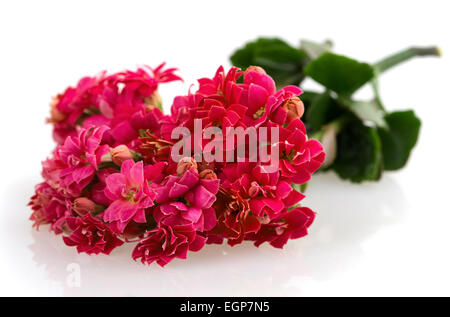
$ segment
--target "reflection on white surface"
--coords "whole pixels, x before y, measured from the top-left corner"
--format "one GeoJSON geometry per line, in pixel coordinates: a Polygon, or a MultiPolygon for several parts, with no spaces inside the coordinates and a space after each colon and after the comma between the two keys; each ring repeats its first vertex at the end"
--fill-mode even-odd
{"type": "Polygon", "coordinates": [[[215,295],[230,296],[269,295],[284,296],[307,295],[311,292],[310,286],[331,280],[351,269],[353,264],[362,256],[362,243],[369,237],[377,233],[380,228],[394,224],[402,219],[407,204],[401,190],[391,177],[385,177],[380,183],[364,185],[356,185],[340,181],[332,174],[323,174],[315,177],[308,189],[308,197],[305,204],[313,208],[318,214],[309,234],[305,239],[290,241],[283,250],[275,249],[267,245],[256,248],[249,242],[232,248],[226,245],[209,245],[199,252],[189,254],[187,261],[175,260],[163,269],[155,265],[145,266],[133,261],[130,256],[133,245],[128,245],[117,249],[109,256],[102,255],[92,256],[77,253],[75,249],[65,246],[60,237],[43,230],[36,232],[26,220],[16,227],[22,230],[10,232],[17,235],[31,235],[32,241],[27,250],[14,249],[13,257],[28,251],[28,263],[21,261],[24,266],[34,265],[33,271],[39,271],[41,275],[41,282],[47,283],[46,287],[40,287],[56,295],[88,296],[93,295],[202,296],[215,295]],[[80,287],[72,287],[70,266],[75,264],[80,266],[80,287]]]}

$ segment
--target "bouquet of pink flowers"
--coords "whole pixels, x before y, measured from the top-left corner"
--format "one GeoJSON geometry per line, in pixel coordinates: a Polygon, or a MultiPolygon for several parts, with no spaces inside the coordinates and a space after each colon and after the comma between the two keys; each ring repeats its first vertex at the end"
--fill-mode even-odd
{"type": "Polygon", "coordinates": [[[233,67],[226,73],[220,66],[213,78],[201,78],[198,91],[174,98],[170,115],[163,114],[159,95],[157,89],[159,84],[180,79],[173,69],[164,69],[164,64],[154,69],[146,67],[109,75],[104,72],[94,77],[81,78],[76,87],[70,87],[53,99],[49,122],[53,123],[53,135],[57,145],[51,157],[43,162],[42,176],[44,181],[36,186],[36,192],[29,203],[33,211],[31,218],[36,228],[47,223],[55,234],[63,233],[64,243],[88,254],[109,253],[115,248],[125,243],[137,243],[132,253],[132,258],[149,264],[155,261],[162,267],[175,258],[186,258],[188,251],[199,251],[207,243],[222,243],[225,239],[230,246],[250,239],[258,247],[263,241],[281,249],[288,240],[305,236],[316,215],[312,210],[299,204],[304,197],[299,189],[323,163],[325,155],[318,140],[308,139],[301,117],[305,107],[298,96],[303,92],[296,86],[288,86],[277,90],[274,81],[259,67],[249,67],[244,73],[233,67]]]}

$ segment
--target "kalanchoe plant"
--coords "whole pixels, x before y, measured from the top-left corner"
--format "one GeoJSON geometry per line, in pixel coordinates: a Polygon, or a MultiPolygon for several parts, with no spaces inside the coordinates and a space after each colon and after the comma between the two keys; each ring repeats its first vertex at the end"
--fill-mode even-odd
{"type": "Polygon", "coordinates": [[[149,264],[155,262],[162,266],[177,258],[185,259],[189,251],[199,251],[207,244],[219,244],[225,242],[233,246],[248,240],[257,246],[266,242],[280,249],[290,240],[304,237],[315,218],[315,212],[300,203],[305,197],[292,183],[299,187],[307,182],[324,161],[325,155],[319,141],[308,138],[301,117],[304,111],[300,98],[301,89],[295,86],[276,87],[274,80],[260,67],[250,67],[242,72],[234,67],[227,71],[220,66],[212,78],[200,78],[198,90],[174,98],[170,113],[166,115],[161,112],[157,89],[160,84],[180,79],[171,68],[164,70],[162,65],[154,69],[148,67],[112,74],[103,73],[93,77],[83,77],[75,87],[70,87],[56,97],[51,106],[51,118],[56,146],[50,158],[43,162],[42,179],[29,203],[33,211],[30,218],[36,227],[47,225],[57,234],[63,234],[63,242],[89,254],[110,254],[115,248],[127,243],[138,242],[131,255],[134,260],[149,264]],[[180,144],[189,145],[179,158],[177,149],[180,144]],[[180,140],[176,131],[187,131],[188,137],[180,140]],[[215,128],[214,141],[225,141],[209,143],[212,135],[205,135],[215,128]],[[239,139],[236,134],[244,134],[244,128],[250,135],[239,139]],[[277,165],[271,170],[268,158],[277,165]],[[249,145],[258,144],[260,151],[249,145]],[[234,128],[238,133],[230,133],[234,128]]]}
{"type": "Polygon", "coordinates": [[[388,112],[381,100],[378,89],[378,77],[387,70],[414,57],[421,56],[440,56],[440,50],[435,47],[412,47],[383,59],[373,64],[364,63],[351,58],[330,52],[331,42],[320,44],[309,41],[302,41],[298,49],[277,38],[260,38],[255,41],[247,43],[243,48],[237,50],[231,57],[232,64],[244,69],[251,65],[263,67],[274,79],[278,86],[293,85],[300,85],[305,78],[309,77],[325,87],[322,91],[305,91],[301,98],[305,107],[305,114],[302,118],[311,137],[318,139],[323,143],[327,155],[322,168],[334,170],[341,178],[359,182],[379,179],[384,170],[396,170],[404,167],[417,141],[421,122],[412,110],[388,112]],[[369,83],[374,91],[374,100],[358,100],[353,97],[356,90],[369,83]]]}

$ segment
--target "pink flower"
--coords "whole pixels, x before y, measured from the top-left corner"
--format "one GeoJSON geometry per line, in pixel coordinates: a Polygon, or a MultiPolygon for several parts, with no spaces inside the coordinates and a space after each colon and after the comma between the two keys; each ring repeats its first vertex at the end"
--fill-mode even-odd
{"type": "Polygon", "coordinates": [[[132,220],[139,223],[146,223],[146,209],[152,206],[155,195],[148,185],[144,177],[143,161],[140,161],[136,163],[132,160],[127,160],[122,164],[120,173],[116,173],[109,175],[106,179],[106,183],[105,194],[112,202],[105,211],[103,217],[106,222],[111,222],[115,231],[122,233],[128,223],[132,220]]]}
{"type": "Polygon", "coordinates": [[[170,156],[171,152],[171,148],[174,144],[174,143],[159,138],[149,133],[149,131],[146,131],[145,136],[140,139],[140,144],[138,150],[141,154],[145,163],[151,163],[151,164],[162,161],[164,162],[168,162],[171,160],[170,156]]]}
{"type": "Polygon", "coordinates": [[[46,183],[59,192],[64,192],[63,188],[61,188],[61,183],[60,172],[64,169],[68,167],[60,158],[58,150],[58,146],[53,154],[53,157],[49,158],[42,162],[42,170],[41,174],[46,183]]]}
{"type": "Polygon", "coordinates": [[[156,202],[158,205],[154,210],[153,216],[156,222],[165,224],[170,226],[182,224],[192,224],[197,231],[205,231],[210,230],[216,225],[216,217],[215,212],[212,206],[216,199],[216,194],[219,188],[220,180],[216,179],[200,179],[197,171],[193,167],[185,172],[181,177],[170,175],[160,184],[155,184],[151,187],[156,191],[156,202]]]}
{"type": "Polygon", "coordinates": [[[82,78],[75,88],[69,87],[64,93],[57,96],[52,104],[50,122],[54,124],[54,138],[59,144],[63,143],[67,136],[73,136],[78,126],[86,128],[108,125],[111,129],[107,134],[112,146],[129,143],[138,137],[138,129],[150,129],[154,133],[159,134],[159,126],[158,122],[162,114],[157,108],[160,102],[157,90],[159,84],[182,79],[174,74],[176,69],[172,68],[164,70],[164,63],[153,69],[145,65],[135,71],[125,71],[108,75],[102,71],[98,76],[82,78]]]}
{"type": "Polygon", "coordinates": [[[214,207],[218,216],[217,224],[211,231],[207,232],[208,243],[222,243],[223,239],[228,239],[228,244],[233,246],[242,242],[247,234],[258,232],[261,225],[257,217],[251,214],[248,202],[241,197],[236,192],[222,188],[219,189],[214,207]]]}
{"type": "Polygon", "coordinates": [[[132,256],[134,260],[140,259],[142,263],[152,264],[155,260],[159,265],[163,267],[175,258],[186,259],[188,251],[199,251],[205,244],[205,238],[196,234],[195,230],[192,225],[187,224],[183,225],[167,226],[163,224],[161,226],[149,232],[147,237],[140,241],[133,251],[132,256]]]}
{"type": "Polygon", "coordinates": [[[136,238],[140,240],[132,252],[133,259],[149,264],[156,262],[162,267],[176,258],[186,258],[188,251],[198,251],[207,243],[222,243],[225,239],[231,247],[248,239],[258,246],[265,241],[280,249],[289,240],[305,236],[315,214],[308,208],[297,205],[304,197],[291,183],[304,184],[324,161],[323,148],[318,141],[308,139],[304,125],[300,119],[305,109],[299,96],[302,92],[300,88],[291,85],[277,90],[273,79],[260,67],[252,66],[241,72],[235,66],[227,72],[220,66],[212,78],[200,78],[198,91],[174,98],[170,115],[164,115],[161,110],[161,99],[157,91],[158,84],[181,79],[174,74],[175,69],[165,69],[163,64],[154,69],[144,66],[136,70],[81,78],[76,87],[70,87],[52,101],[49,121],[54,125],[54,136],[58,144],[51,157],[42,163],[43,183],[39,184],[29,204],[33,211],[30,218],[36,227],[48,223],[56,233],[65,232],[64,243],[88,254],[109,253],[117,246],[136,238]],[[170,153],[178,140],[172,140],[171,133],[175,127],[186,127],[191,133],[191,138],[182,139],[191,145],[191,151],[182,161],[174,161],[170,153]],[[200,144],[192,136],[198,132],[195,119],[200,119],[203,129],[217,127],[223,131],[221,136],[214,135],[214,146],[205,137],[200,144]],[[228,134],[227,127],[255,128],[259,140],[252,140],[252,136],[241,138],[228,134]],[[269,172],[266,167],[268,156],[279,150],[279,169],[269,172]],[[193,157],[198,145],[202,146],[204,157],[196,161],[193,157]],[[252,151],[249,142],[263,146],[265,151],[252,151]],[[223,155],[223,160],[208,161],[210,155],[223,155]],[[259,128],[269,128],[267,139],[260,134],[259,128]],[[279,141],[271,138],[276,135],[271,128],[279,128],[279,141]],[[218,148],[219,137],[223,148],[218,148]]]}
{"type": "Polygon", "coordinates": [[[303,124],[298,118],[289,123],[287,128],[280,127],[280,158],[279,163],[282,176],[297,184],[302,184],[310,180],[312,173],[319,169],[325,158],[325,154],[322,146],[319,141],[312,139],[308,140],[305,128],[303,124]]]}
{"type": "Polygon", "coordinates": [[[69,137],[65,140],[64,145],[57,150],[60,160],[67,166],[59,172],[60,185],[66,192],[75,197],[80,196],[82,191],[93,179],[100,163],[102,156],[110,151],[108,145],[102,145],[102,139],[103,135],[109,128],[105,126],[95,128],[79,130],[77,137],[69,137]]]}
{"type": "Polygon", "coordinates": [[[297,207],[281,215],[270,223],[262,226],[258,232],[249,236],[248,238],[255,241],[255,245],[258,246],[265,242],[269,242],[273,247],[281,248],[286,244],[289,239],[295,239],[303,237],[307,235],[307,230],[314,220],[315,214],[312,210],[306,207],[297,207]]]}
{"type": "Polygon", "coordinates": [[[292,188],[289,181],[281,177],[279,171],[269,173],[260,165],[256,163],[242,162],[232,164],[228,164],[223,170],[226,180],[223,187],[230,188],[239,193],[242,198],[247,199],[251,210],[254,215],[260,218],[261,222],[265,223],[274,218],[285,209],[290,207],[297,203],[304,198],[304,195],[292,188]]]}
{"type": "Polygon", "coordinates": [[[76,86],[67,88],[63,93],[56,96],[51,106],[51,116],[48,121],[54,124],[54,128],[53,135],[55,140],[58,144],[62,144],[67,137],[76,134],[75,126],[84,113],[88,115],[97,112],[96,108],[92,106],[97,104],[97,89],[96,89],[105,76],[105,72],[101,72],[98,76],[92,77],[84,77],[80,79],[76,86]]]}
{"type": "Polygon", "coordinates": [[[111,203],[110,199],[105,195],[106,182],[106,178],[110,175],[118,172],[116,171],[118,170],[111,168],[100,169],[96,174],[96,178],[98,181],[93,184],[91,188],[90,197],[95,203],[100,205],[107,206],[111,203]]]}
{"type": "Polygon", "coordinates": [[[108,226],[99,219],[94,217],[87,213],[84,217],[67,217],[67,224],[72,232],[69,236],[64,236],[63,239],[66,245],[71,246],[76,246],[79,253],[84,252],[88,254],[97,254],[101,253],[108,254],[115,248],[122,245],[123,243],[108,227],[108,226]]]}
{"type": "Polygon", "coordinates": [[[287,108],[282,106],[286,101],[302,93],[300,88],[293,86],[287,86],[277,92],[273,79],[263,71],[257,68],[249,68],[244,73],[238,72],[238,68],[233,67],[225,74],[224,67],[220,67],[213,78],[202,78],[198,80],[199,88],[197,92],[184,97],[175,98],[172,108],[172,116],[175,121],[176,125],[182,125],[191,128],[193,118],[203,118],[204,128],[212,125],[224,128],[231,126],[258,126],[269,120],[283,125],[288,117],[287,108]],[[238,78],[243,75],[243,83],[237,83],[238,78]]]}
{"type": "Polygon", "coordinates": [[[47,183],[44,182],[37,185],[35,195],[31,197],[31,199],[28,205],[32,208],[33,212],[29,219],[35,222],[33,226],[38,229],[40,225],[47,224],[51,225],[50,229],[57,234],[61,233],[64,229],[65,221],[68,216],[72,216],[72,202],[70,199],[66,198],[56,191],[47,183]]]}

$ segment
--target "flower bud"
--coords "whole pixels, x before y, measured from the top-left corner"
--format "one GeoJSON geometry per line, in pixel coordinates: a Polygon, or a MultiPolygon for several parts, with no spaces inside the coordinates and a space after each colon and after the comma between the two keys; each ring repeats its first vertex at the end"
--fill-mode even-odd
{"type": "Polygon", "coordinates": [[[58,105],[59,100],[57,97],[53,97],[52,101],[50,105],[50,118],[48,119],[47,120],[52,123],[57,123],[62,121],[66,119],[67,116],[56,107],[57,103],[58,105]]]}
{"type": "Polygon", "coordinates": [[[96,207],[96,204],[91,200],[85,197],[80,197],[75,199],[73,205],[73,209],[78,215],[83,216],[87,214],[87,213],[91,213],[95,211],[96,207]]]}
{"type": "Polygon", "coordinates": [[[114,163],[119,166],[121,166],[124,161],[131,159],[133,159],[133,155],[126,145],[120,145],[112,149],[111,154],[111,158],[114,163]]]}
{"type": "Polygon", "coordinates": [[[162,101],[161,97],[157,91],[155,91],[151,96],[146,98],[145,100],[146,106],[146,110],[149,111],[153,110],[155,108],[160,108],[158,109],[163,110],[162,107],[162,101]]]}
{"type": "Polygon", "coordinates": [[[178,163],[176,171],[178,176],[180,177],[186,173],[186,172],[192,168],[194,168],[197,172],[197,164],[195,160],[191,157],[183,157],[178,163]]]}
{"type": "Polygon", "coordinates": [[[209,180],[213,180],[217,179],[217,175],[215,174],[213,170],[209,169],[206,169],[201,172],[200,171],[199,178],[202,179],[209,180]]]}
{"type": "Polygon", "coordinates": [[[250,66],[245,70],[244,75],[246,75],[250,72],[252,71],[256,72],[260,74],[266,74],[265,70],[261,67],[257,66],[250,66]]]}
{"type": "Polygon", "coordinates": [[[287,113],[287,123],[288,123],[298,118],[301,118],[304,112],[304,105],[302,101],[297,97],[293,97],[284,101],[282,105],[283,109],[285,109],[287,113]]]}

